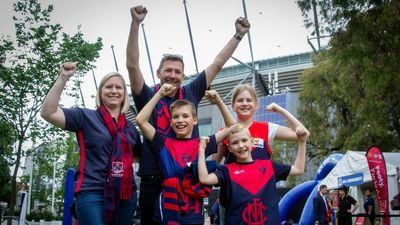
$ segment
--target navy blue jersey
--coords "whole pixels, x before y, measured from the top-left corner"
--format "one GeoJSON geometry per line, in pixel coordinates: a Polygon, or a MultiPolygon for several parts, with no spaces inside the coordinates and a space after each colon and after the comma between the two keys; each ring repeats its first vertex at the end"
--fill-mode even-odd
{"type": "Polygon", "coordinates": [[[276,182],[280,180],[285,180],[290,172],[291,166],[282,164],[275,163],[269,160],[256,160],[249,163],[232,163],[228,165],[221,166],[220,170],[215,172],[222,187],[226,189],[227,197],[225,217],[226,225],[240,225],[257,224],[280,225],[278,204],[279,198],[276,188],[276,182]]]}
{"type": "MultiPolygon", "coordinates": [[[[249,128],[250,133],[252,138],[253,146],[251,153],[253,160],[259,159],[261,160],[270,159],[272,154],[272,150],[269,144],[271,138],[272,140],[275,136],[278,125],[273,123],[256,121],[253,121],[249,128]]],[[[224,139],[222,147],[223,149],[225,159],[224,163],[229,164],[236,161],[236,157],[228,150],[228,143],[227,139],[224,139]]],[[[220,205],[225,206],[226,199],[227,198],[226,193],[221,189],[219,195],[220,205]]]]}
{"type": "MultiPolygon", "coordinates": [[[[96,110],[81,108],[62,108],[65,116],[65,130],[76,132],[80,130],[83,135],[83,140],[77,140],[79,144],[82,141],[85,147],[85,151],[80,150],[80,159],[78,168],[75,175],[75,192],[84,191],[104,191],[105,183],[107,177],[110,154],[110,144],[112,141],[112,137],[105,125],[101,117],[96,110]]],[[[129,130],[131,135],[126,137],[128,137],[128,141],[133,147],[133,156],[137,156],[140,154],[141,146],[140,136],[136,128],[132,122],[128,121],[129,130]]]]}
{"type": "MultiPolygon", "coordinates": [[[[203,198],[199,196],[193,197],[192,194],[198,190],[195,190],[191,193],[188,192],[188,186],[184,184],[187,177],[191,182],[194,179],[190,169],[190,165],[193,161],[197,161],[200,142],[199,138],[179,139],[170,138],[162,135],[156,132],[152,142],[156,153],[160,154],[163,174],[164,178],[165,178],[163,187],[161,203],[162,208],[161,209],[163,221],[168,220],[170,223],[172,219],[180,224],[203,224],[204,222],[203,198]],[[179,179],[174,179],[180,184],[171,185],[171,181],[174,177],[179,179]],[[172,215],[173,219],[169,216],[172,215]]],[[[205,151],[206,157],[217,152],[217,147],[215,135],[210,136],[210,141],[205,151]]],[[[199,183],[196,180],[196,185],[189,188],[199,188],[198,191],[202,191],[199,183]]],[[[212,191],[210,187],[208,191],[212,191]]]]}
{"type": "MultiPolygon", "coordinates": [[[[187,99],[195,105],[196,109],[200,101],[204,95],[207,88],[205,71],[203,71],[192,81],[187,84],[182,86],[181,91],[183,99],[187,99]]],[[[139,170],[139,175],[143,176],[154,175],[161,175],[160,167],[160,163],[157,155],[153,151],[149,151],[152,147],[151,143],[144,139],[143,151],[142,151],[139,170]]],[[[155,87],[151,88],[145,84],[144,85],[141,92],[138,96],[133,96],[136,107],[139,112],[150,100],[156,92],[155,87]]],[[[157,124],[157,116],[161,114],[161,112],[157,112],[157,110],[162,110],[156,107],[151,116],[149,122],[156,128],[158,132],[162,133],[169,137],[176,137],[172,129],[170,129],[170,123],[157,124]],[[164,132],[169,131],[166,133],[164,132]]],[[[177,96],[173,97],[164,97],[163,100],[169,110],[169,105],[174,101],[178,99],[180,91],[178,91],[177,96]]],[[[193,130],[192,137],[199,137],[198,125],[195,125],[193,130]]]]}

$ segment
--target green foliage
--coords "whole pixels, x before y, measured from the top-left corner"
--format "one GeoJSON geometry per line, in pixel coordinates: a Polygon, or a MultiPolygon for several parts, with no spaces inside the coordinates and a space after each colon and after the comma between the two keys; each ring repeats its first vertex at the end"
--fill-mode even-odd
{"type": "MultiPolygon", "coordinates": [[[[272,155],[271,159],[276,162],[292,165],[294,162],[297,155],[297,143],[295,142],[288,142],[274,141],[271,145],[272,151],[272,155]]],[[[286,187],[293,187],[300,183],[301,183],[308,179],[303,176],[289,176],[286,181],[286,187]]]]}
{"type": "Polygon", "coordinates": [[[0,120],[0,177],[0,198],[1,200],[9,202],[11,192],[10,165],[12,161],[12,145],[15,141],[15,137],[13,136],[13,132],[12,127],[8,124],[0,120]]]}
{"type": "MultiPolygon", "coordinates": [[[[369,5],[368,9],[360,10],[348,17],[345,29],[339,30],[333,34],[330,44],[332,48],[321,52],[313,59],[315,67],[305,72],[303,78],[304,87],[300,95],[300,100],[303,107],[300,112],[302,120],[311,131],[311,142],[315,156],[337,150],[365,150],[372,145],[380,146],[383,151],[392,151],[400,149],[400,22],[400,1],[356,1],[341,1],[341,4],[351,5],[355,2],[369,5]]],[[[339,18],[331,18],[330,23],[333,27],[339,18]]],[[[337,13],[336,8],[331,8],[332,14],[337,13]]],[[[343,12],[349,9],[338,6],[343,12]]]]}
{"type": "Polygon", "coordinates": [[[52,221],[54,219],[60,219],[58,218],[53,216],[51,212],[47,211],[43,211],[45,212],[32,212],[26,216],[26,221],[34,221],[39,222],[41,220],[48,221],[52,221]]]}
{"type": "Polygon", "coordinates": [[[364,13],[371,9],[379,8],[391,2],[390,0],[322,0],[296,0],[304,18],[304,23],[307,28],[315,27],[315,23],[313,9],[313,4],[315,4],[317,11],[317,15],[319,26],[319,30],[321,34],[331,35],[341,31],[346,27],[349,21],[350,21],[359,15],[364,13]]]}
{"type": "MultiPolygon", "coordinates": [[[[58,75],[59,67],[62,62],[69,61],[75,61],[79,63],[75,84],[80,84],[79,79],[88,71],[94,67],[93,63],[99,56],[102,45],[100,37],[93,44],[84,40],[83,34],[79,30],[73,35],[62,33],[62,28],[60,24],[51,24],[50,15],[53,10],[53,5],[43,9],[40,2],[32,0],[18,0],[14,5],[15,41],[8,37],[0,37],[0,90],[0,106],[0,119],[11,126],[16,142],[11,164],[15,166],[12,177],[13,198],[15,198],[16,178],[21,159],[27,152],[25,143],[30,142],[34,144],[45,141],[58,143],[63,137],[59,135],[55,137],[57,130],[37,117],[45,96],[58,75]]],[[[71,85],[75,88],[70,88],[66,93],[74,95],[76,85],[71,85]]]]}

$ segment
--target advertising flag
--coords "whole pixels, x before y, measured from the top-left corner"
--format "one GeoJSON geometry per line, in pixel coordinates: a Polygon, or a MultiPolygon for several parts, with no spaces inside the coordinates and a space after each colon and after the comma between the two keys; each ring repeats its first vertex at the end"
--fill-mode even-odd
{"type": "MultiPolygon", "coordinates": [[[[367,151],[366,156],[367,160],[370,171],[371,177],[376,191],[380,213],[385,215],[389,215],[388,187],[387,180],[387,174],[385,160],[383,155],[381,151],[376,147],[372,147],[367,151]]],[[[390,225],[390,217],[384,217],[384,225],[390,225]]]]}

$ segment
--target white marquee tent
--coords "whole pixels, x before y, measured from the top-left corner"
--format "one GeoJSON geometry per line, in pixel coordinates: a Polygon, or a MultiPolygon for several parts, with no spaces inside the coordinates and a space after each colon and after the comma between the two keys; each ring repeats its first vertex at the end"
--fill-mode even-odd
{"type": "MultiPolygon", "coordinates": [[[[363,173],[363,184],[371,182],[371,176],[369,170],[368,164],[365,155],[366,152],[352,151],[349,150],[331,171],[320,183],[327,185],[328,189],[334,189],[339,187],[338,178],[341,177],[357,173],[363,173]]],[[[400,153],[388,153],[384,152],[383,154],[385,159],[387,172],[388,182],[388,189],[389,201],[393,199],[393,196],[399,193],[399,184],[398,186],[399,179],[398,172],[400,165],[400,153]]],[[[364,213],[363,205],[365,198],[364,200],[363,194],[361,191],[361,186],[354,186],[350,188],[349,194],[355,198],[360,204],[360,206],[356,213],[364,213]]],[[[400,218],[398,217],[396,218],[392,218],[392,224],[400,224],[400,218]]],[[[399,214],[399,211],[390,211],[391,214],[399,214]]],[[[378,208],[377,204],[375,208],[378,208]]]]}

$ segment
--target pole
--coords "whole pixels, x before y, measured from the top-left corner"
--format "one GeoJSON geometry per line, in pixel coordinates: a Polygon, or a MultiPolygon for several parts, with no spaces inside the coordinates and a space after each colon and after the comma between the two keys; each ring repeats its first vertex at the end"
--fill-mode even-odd
{"type": "Polygon", "coordinates": [[[79,82],[79,89],[82,100],[83,107],[85,108],[85,103],[82,90],[81,91],[81,86],[79,82]]]}
{"type": "Polygon", "coordinates": [[[114,47],[112,44],[111,47],[113,55],[115,65],[117,73],[119,71],[118,68],[118,67],[115,55],[114,51],[114,47]]]}
{"type": "MultiPolygon", "coordinates": [[[[249,45],[251,57],[252,63],[253,72],[252,83],[253,88],[255,88],[255,73],[256,75],[255,66],[253,53],[252,46],[251,38],[250,29],[247,34],[249,45]]],[[[247,13],[246,4],[245,0],[242,0],[243,9],[245,18],[248,19],[247,13]]]]}
{"type": "MultiPolygon", "coordinates": [[[[33,168],[34,164],[33,159],[31,159],[32,164],[31,166],[29,178],[29,183],[28,198],[27,213],[30,214],[31,208],[31,204],[32,190],[32,186],[33,172],[33,168]]],[[[31,156],[29,157],[33,158],[31,156]]]]}
{"type": "Polygon", "coordinates": [[[151,73],[153,81],[153,85],[157,84],[155,83],[155,79],[154,75],[153,68],[151,60],[150,53],[147,40],[144,27],[144,26],[143,22],[141,25],[144,38],[146,49],[147,54],[150,68],[151,73]]]}
{"type": "Polygon", "coordinates": [[[93,68],[92,70],[91,68],[93,77],[96,90],[98,89],[97,82],[95,76],[93,68]]]}
{"type": "Polygon", "coordinates": [[[318,18],[317,13],[316,4],[315,0],[312,0],[312,4],[314,17],[315,29],[317,37],[318,49],[319,52],[321,48],[320,43],[320,38],[319,29],[318,18]]]}
{"type": "Polygon", "coordinates": [[[55,199],[54,200],[55,196],[55,176],[56,166],[56,162],[54,162],[53,165],[53,173],[52,188],[52,195],[51,210],[53,215],[55,215],[54,205],[55,199]]]}
{"type": "Polygon", "coordinates": [[[197,64],[197,60],[194,46],[192,34],[191,29],[188,13],[187,11],[186,0],[183,0],[184,6],[186,17],[187,22],[188,26],[188,29],[191,43],[192,51],[194,59],[196,71],[197,75],[199,73],[197,64]]]}

